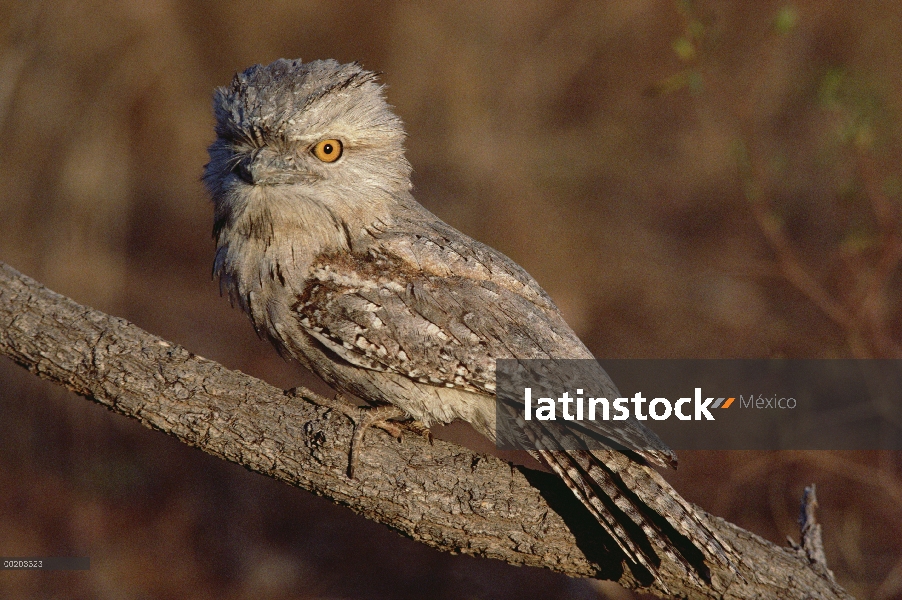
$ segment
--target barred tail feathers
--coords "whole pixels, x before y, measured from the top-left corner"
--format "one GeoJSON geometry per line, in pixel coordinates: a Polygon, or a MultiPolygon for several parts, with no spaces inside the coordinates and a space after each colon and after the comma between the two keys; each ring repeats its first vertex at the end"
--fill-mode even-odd
{"type": "MultiPolygon", "coordinates": [[[[728,543],[709,527],[705,519],[693,505],[679,495],[656,470],[635,462],[620,452],[610,450],[592,451],[597,468],[608,470],[618,478],[629,495],[635,496],[635,501],[653,514],[663,518],[674,529],[676,534],[687,540],[704,555],[705,559],[728,568],[738,574],[739,557],[728,543]]],[[[595,471],[589,471],[594,479],[595,471]]]]}
{"type": "Polygon", "coordinates": [[[690,503],[682,498],[655,470],[616,450],[564,450],[558,440],[537,424],[527,425],[525,433],[537,449],[530,452],[533,456],[551,468],[565,483],[617,544],[631,563],[645,569],[663,585],[657,571],[664,556],[673,564],[681,565],[688,577],[709,582],[710,576],[705,560],[728,567],[735,572],[738,559],[731,547],[707,526],[704,519],[690,503]]]}

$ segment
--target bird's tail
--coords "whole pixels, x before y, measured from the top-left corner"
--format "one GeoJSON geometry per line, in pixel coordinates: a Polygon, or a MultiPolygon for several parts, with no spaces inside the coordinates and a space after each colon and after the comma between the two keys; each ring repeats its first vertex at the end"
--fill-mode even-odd
{"type": "Polygon", "coordinates": [[[707,518],[693,505],[681,497],[649,463],[653,462],[675,467],[676,457],[658,438],[640,426],[629,439],[639,439],[626,448],[613,440],[605,444],[594,435],[590,441],[580,430],[570,427],[554,426],[554,422],[523,419],[513,404],[498,403],[515,425],[499,428],[506,444],[528,450],[536,459],[553,469],[623,552],[631,569],[641,582],[652,576],[667,591],[660,571],[664,559],[683,575],[701,583],[710,584],[710,565],[722,567],[740,577],[740,558],[733,548],[714,531],[707,518]]]}
{"type": "Polygon", "coordinates": [[[691,503],[685,500],[653,469],[616,450],[554,450],[542,448],[530,452],[547,465],[561,478],[614,540],[632,565],[645,569],[666,588],[658,572],[663,557],[673,564],[683,566],[688,577],[710,584],[710,572],[705,562],[721,565],[737,573],[738,557],[731,547],[709,527],[706,520],[691,503]]]}

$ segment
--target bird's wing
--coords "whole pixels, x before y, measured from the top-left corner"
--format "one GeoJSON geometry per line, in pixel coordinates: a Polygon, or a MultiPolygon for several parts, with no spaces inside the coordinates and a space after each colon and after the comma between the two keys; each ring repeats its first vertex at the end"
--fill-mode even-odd
{"type": "Polygon", "coordinates": [[[322,256],[294,308],[302,328],[342,358],[360,367],[397,373],[423,383],[491,394],[495,393],[495,360],[500,359],[533,359],[558,357],[569,348],[572,356],[586,358],[586,351],[557,314],[489,277],[477,278],[453,272],[437,274],[415,267],[397,256],[371,250],[365,254],[322,256]]]}
{"type": "MultiPolygon", "coordinates": [[[[474,242],[457,244],[447,236],[421,236],[388,243],[363,253],[321,256],[312,271],[312,275],[293,308],[300,326],[324,346],[349,363],[363,368],[395,373],[424,384],[455,388],[492,395],[496,390],[496,361],[500,359],[593,359],[591,354],[567,325],[547,295],[524,270],[498,252],[474,242]]],[[[588,430],[663,465],[675,465],[675,455],[651,432],[632,419],[615,423],[584,421],[579,424],[588,430]]],[[[607,388],[617,395],[616,387],[599,368],[607,388]]]]}

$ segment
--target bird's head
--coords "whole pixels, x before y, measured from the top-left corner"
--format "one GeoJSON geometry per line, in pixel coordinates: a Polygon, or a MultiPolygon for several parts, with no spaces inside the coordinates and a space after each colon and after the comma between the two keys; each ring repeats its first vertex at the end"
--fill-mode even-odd
{"type": "Polygon", "coordinates": [[[410,166],[403,154],[404,131],[401,121],[389,108],[375,73],[365,70],[355,63],[341,64],[334,60],[302,61],[280,59],[269,65],[256,65],[235,76],[231,84],[216,91],[214,97],[217,139],[209,148],[210,161],[205,168],[204,181],[217,206],[217,218],[232,216],[243,211],[253,198],[266,198],[269,203],[286,203],[281,212],[290,212],[290,203],[316,202],[332,212],[357,211],[410,188],[410,166]]]}

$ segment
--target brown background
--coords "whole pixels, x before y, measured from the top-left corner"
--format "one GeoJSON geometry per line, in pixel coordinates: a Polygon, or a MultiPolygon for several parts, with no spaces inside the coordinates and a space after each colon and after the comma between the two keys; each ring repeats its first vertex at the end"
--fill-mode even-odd
{"type": "MultiPolygon", "coordinates": [[[[116,314],[202,355],[287,388],[311,379],[256,338],[244,315],[228,307],[211,278],[211,208],[199,180],[212,134],[210,92],[250,64],[286,58],[355,60],[384,74],[390,100],[407,125],[417,198],[443,219],[511,256],[538,278],[594,353],[602,357],[855,357],[900,355],[900,238],[902,74],[902,11],[895,2],[670,2],[662,0],[368,2],[5,1],[0,14],[0,259],[83,303],[116,314]]],[[[0,573],[0,596],[13,598],[561,598],[628,597],[618,588],[489,561],[438,553],[299,490],[247,473],[45,383],[4,360],[0,362],[0,556],[90,555],[92,570],[78,573],[0,573]]],[[[859,597],[902,598],[902,461],[899,453],[808,453],[686,452],[672,480],[685,497],[777,543],[797,534],[796,512],[803,485],[817,481],[828,558],[841,583],[859,597]]]]}

